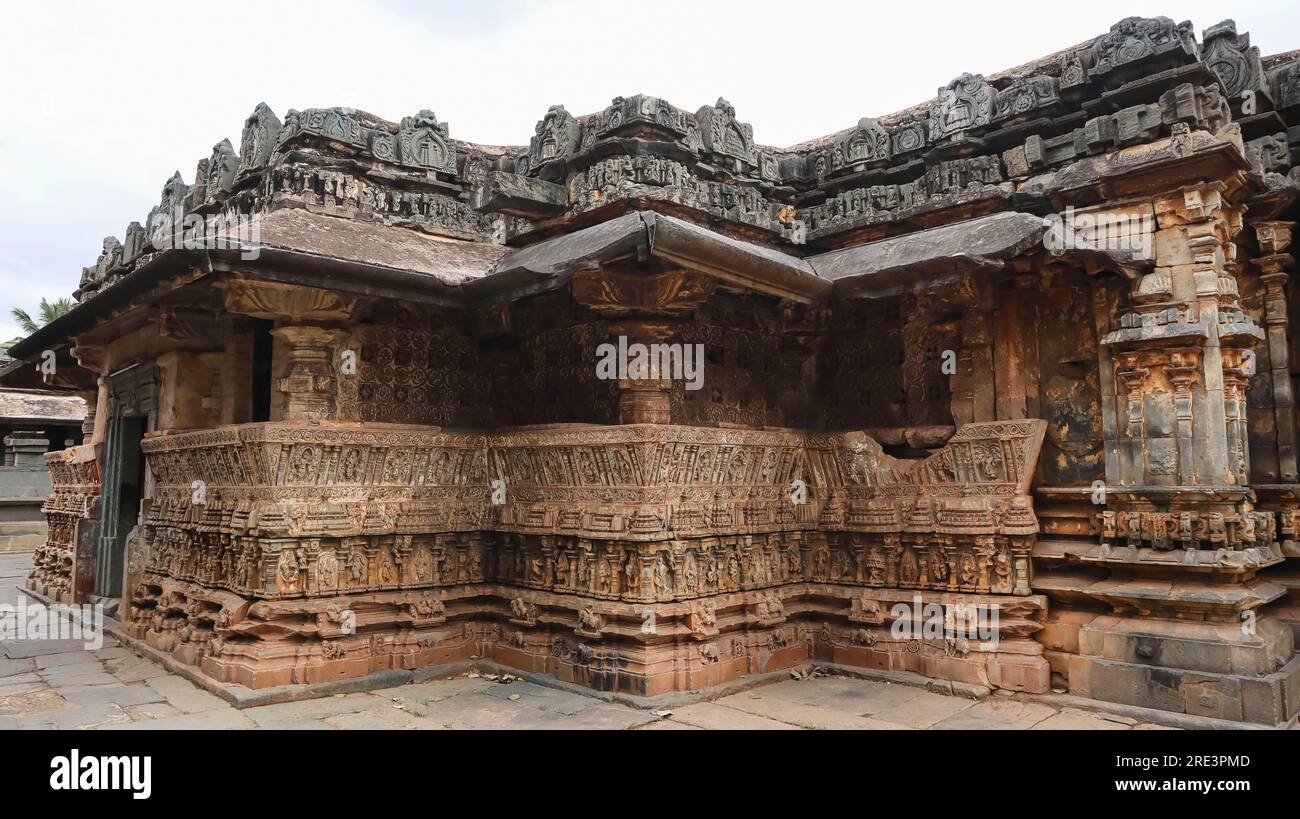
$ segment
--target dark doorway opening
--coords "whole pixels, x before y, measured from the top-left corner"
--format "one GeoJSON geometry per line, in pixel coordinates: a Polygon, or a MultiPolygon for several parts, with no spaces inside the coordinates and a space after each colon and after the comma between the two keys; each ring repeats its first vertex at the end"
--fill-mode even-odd
{"type": "Polygon", "coordinates": [[[274,326],[273,321],[257,319],[253,327],[252,359],[250,385],[250,422],[264,422],[269,420],[271,399],[273,342],[272,330],[274,326]]]}

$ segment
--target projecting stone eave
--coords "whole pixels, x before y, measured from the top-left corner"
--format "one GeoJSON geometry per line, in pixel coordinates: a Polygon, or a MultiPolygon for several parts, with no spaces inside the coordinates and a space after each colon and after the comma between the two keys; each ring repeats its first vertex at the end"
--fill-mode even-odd
{"type": "Polygon", "coordinates": [[[728,237],[682,219],[651,211],[634,211],[602,223],[512,251],[497,266],[489,277],[466,287],[473,298],[498,298],[507,294],[512,296],[564,286],[577,271],[589,270],[617,260],[655,258],[708,275],[734,286],[809,304],[822,296],[830,289],[806,261],[776,249],[728,237]]]}
{"type": "Polygon", "coordinates": [[[843,298],[861,297],[878,298],[913,290],[956,282],[975,272],[1005,267],[1010,259],[1041,248],[1047,225],[1042,217],[1023,213],[1003,212],[815,256],[807,261],[818,276],[833,283],[833,294],[843,298]]]}
{"type": "Polygon", "coordinates": [[[84,419],[86,412],[86,403],[81,397],[62,395],[54,392],[33,390],[3,389],[0,393],[0,423],[10,424],[43,423],[79,423],[84,419]]]}

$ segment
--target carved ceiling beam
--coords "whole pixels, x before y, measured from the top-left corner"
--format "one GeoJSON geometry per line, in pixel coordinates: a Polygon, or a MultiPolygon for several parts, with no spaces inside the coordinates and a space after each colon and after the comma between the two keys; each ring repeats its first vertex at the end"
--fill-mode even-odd
{"type": "Polygon", "coordinates": [[[262,281],[244,278],[231,278],[222,282],[221,287],[225,291],[224,304],[227,312],[291,324],[345,324],[354,321],[372,301],[350,293],[276,282],[262,281]]]}
{"type": "Polygon", "coordinates": [[[184,305],[171,305],[158,308],[155,317],[160,335],[164,338],[180,342],[198,341],[220,346],[222,342],[222,337],[219,314],[211,310],[184,305]]]}
{"type": "Polygon", "coordinates": [[[601,264],[577,271],[572,278],[571,291],[575,301],[600,313],[615,316],[630,315],[685,316],[703,304],[716,292],[716,281],[707,275],[679,268],[660,271],[646,271],[633,264],[614,262],[601,264]]]}

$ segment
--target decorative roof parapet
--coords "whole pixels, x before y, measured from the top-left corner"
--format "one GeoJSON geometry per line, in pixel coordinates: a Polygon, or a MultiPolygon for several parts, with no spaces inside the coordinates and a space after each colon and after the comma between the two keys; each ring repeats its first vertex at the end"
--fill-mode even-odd
{"type": "Polygon", "coordinates": [[[929,111],[929,126],[931,138],[935,140],[954,139],[969,131],[986,127],[992,123],[995,109],[996,92],[985,80],[983,76],[965,73],[939,89],[937,98],[931,105],[929,111]]]}
{"type": "Polygon", "coordinates": [[[208,172],[204,188],[206,192],[206,202],[213,202],[232,191],[237,173],[241,165],[240,158],[234,151],[233,147],[228,139],[224,139],[214,147],[208,165],[208,172]]]}
{"type": "Polygon", "coordinates": [[[584,132],[584,148],[589,148],[585,137],[590,133],[593,143],[596,137],[607,137],[637,125],[649,125],[670,131],[678,137],[687,137],[693,124],[689,114],[676,108],[663,99],[639,94],[629,97],[615,97],[607,108],[590,123],[591,127],[584,132]]]}
{"type": "Polygon", "coordinates": [[[1274,103],[1279,110],[1285,110],[1300,107],[1300,58],[1274,67],[1269,73],[1269,83],[1274,103]]]}
{"type": "Polygon", "coordinates": [[[283,126],[280,120],[264,102],[257,105],[252,115],[246,119],[241,141],[240,154],[242,158],[238,168],[239,175],[260,170],[266,167],[269,163],[283,126]]]}
{"type": "Polygon", "coordinates": [[[1092,65],[1089,70],[1089,78],[1119,74],[1124,81],[1138,73],[1152,73],[1170,65],[1193,61],[1200,56],[1191,23],[1187,21],[1176,24],[1168,17],[1159,16],[1152,18],[1129,17],[1113,25],[1108,33],[1097,38],[1091,47],[1092,65]]]}
{"type": "Polygon", "coordinates": [[[837,171],[847,166],[854,166],[857,170],[866,165],[881,165],[893,157],[893,145],[889,134],[876,118],[865,117],[860,119],[856,128],[835,141],[833,148],[832,170],[837,171]]]}
{"type": "Polygon", "coordinates": [[[1259,49],[1250,45],[1249,34],[1237,35],[1235,21],[1228,19],[1204,31],[1203,38],[1202,60],[1220,80],[1229,98],[1236,100],[1249,93],[1271,97],[1264,75],[1259,49]]]}
{"type": "MultiPolygon", "coordinates": [[[[449,127],[446,123],[439,123],[433,111],[423,110],[415,116],[403,118],[397,137],[397,160],[400,164],[427,169],[431,171],[443,173],[451,177],[456,176],[456,150],[448,141],[449,127]]],[[[386,136],[386,132],[376,131],[376,140],[382,134],[386,136]]]]}
{"type": "Polygon", "coordinates": [[[723,98],[692,113],[651,95],[616,96],[602,112],[576,118],[557,104],[537,123],[527,149],[478,145],[451,139],[448,126],[427,109],[394,124],[350,107],[290,110],[283,121],[263,102],[244,121],[238,155],[227,139],[198,163],[192,187],[174,174],[144,224],[132,223],[122,244],[113,239],[83,276],[79,298],[99,292],[176,238],[177,216],[258,215],[285,208],[418,230],[446,237],[496,243],[569,231],[575,217],[607,208],[689,210],[770,243],[813,241],[823,250],[862,239],[855,229],[889,222],[909,230],[911,219],[925,213],[923,224],[940,224],[950,211],[977,213],[1045,203],[1064,166],[1180,133],[1178,145],[1205,151],[1232,141],[1243,150],[1257,187],[1296,187],[1285,114],[1300,115],[1300,58],[1284,55],[1265,61],[1230,19],[1208,28],[1200,48],[1189,23],[1130,16],[1087,44],[1001,75],[962,74],[938,90],[934,100],[892,116],[860,118],[856,127],[794,148],[778,150],[756,144],[751,125],[738,121],[734,107],[723,98]],[[1237,113],[1247,129],[1213,138],[1237,113]]]}
{"type": "Polygon", "coordinates": [[[547,114],[535,125],[535,134],[531,139],[528,153],[516,161],[516,169],[520,174],[537,176],[557,164],[561,165],[579,149],[580,129],[578,123],[561,104],[549,108],[547,114]]]}
{"type": "Polygon", "coordinates": [[[721,96],[714,105],[701,107],[695,114],[704,151],[717,157],[729,157],[737,163],[736,168],[752,170],[758,166],[758,158],[754,143],[752,125],[737,121],[734,107],[721,96]]]}

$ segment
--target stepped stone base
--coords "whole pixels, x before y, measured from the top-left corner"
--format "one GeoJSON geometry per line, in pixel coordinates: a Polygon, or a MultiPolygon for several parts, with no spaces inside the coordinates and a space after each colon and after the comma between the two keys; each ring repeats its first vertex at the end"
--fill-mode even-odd
{"type": "Polygon", "coordinates": [[[480,658],[595,689],[645,696],[701,689],[818,660],[865,668],[916,673],[939,679],[1033,693],[1047,692],[1050,670],[1040,644],[1029,636],[1041,627],[1045,599],[1036,596],[1016,597],[859,588],[837,584],[801,583],[674,603],[609,603],[596,617],[584,597],[523,590],[495,583],[469,584],[441,589],[435,598],[422,592],[384,592],[340,597],[325,601],[253,601],[196,584],[147,575],[124,633],[201,670],[218,681],[254,688],[344,680],[390,669],[414,669],[480,658]],[[932,627],[928,634],[913,615],[931,604],[945,611],[959,604],[998,610],[998,639],[985,641],[951,638],[932,627]],[[899,634],[892,612],[905,610],[916,631],[899,634]],[[223,613],[234,610],[246,619],[237,634],[227,628],[223,613]]]}
{"type": "Polygon", "coordinates": [[[1105,701],[1228,720],[1274,725],[1289,721],[1300,712],[1300,658],[1294,657],[1293,633],[1287,626],[1271,619],[1260,619],[1251,636],[1235,625],[1124,618],[1103,614],[1078,628],[1078,654],[1068,657],[1069,693],[1105,701]]]}

